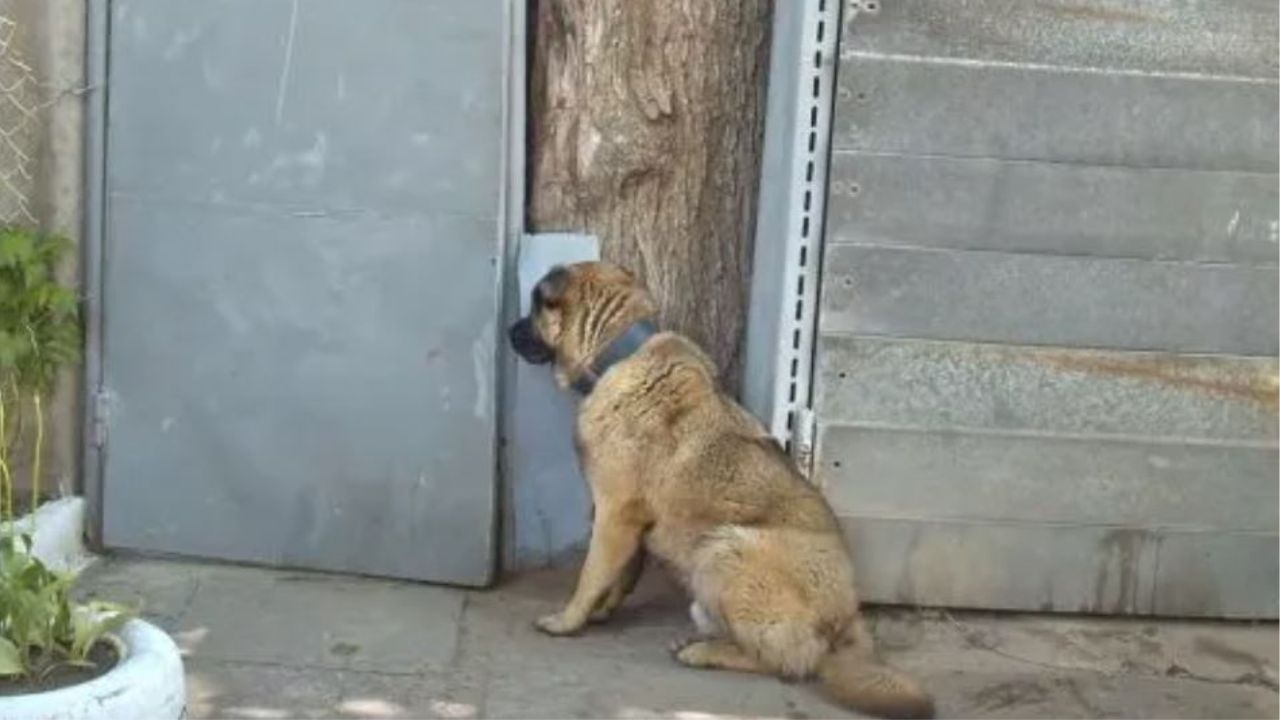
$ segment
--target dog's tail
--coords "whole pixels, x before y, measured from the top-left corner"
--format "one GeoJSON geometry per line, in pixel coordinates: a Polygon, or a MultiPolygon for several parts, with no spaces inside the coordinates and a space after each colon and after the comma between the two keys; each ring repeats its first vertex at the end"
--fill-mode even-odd
{"type": "Polygon", "coordinates": [[[867,643],[840,642],[818,665],[817,672],[823,690],[835,701],[858,712],[878,717],[898,719],[933,718],[936,714],[933,700],[914,678],[879,661],[867,643]]]}

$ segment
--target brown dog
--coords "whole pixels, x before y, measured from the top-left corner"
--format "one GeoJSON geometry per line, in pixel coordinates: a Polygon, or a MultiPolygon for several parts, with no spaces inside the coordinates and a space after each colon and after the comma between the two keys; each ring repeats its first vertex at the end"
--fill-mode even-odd
{"type": "Polygon", "coordinates": [[[799,474],[790,460],[755,418],[719,390],[708,357],[687,338],[652,327],[656,306],[647,291],[626,271],[601,262],[553,268],[533,290],[531,313],[509,329],[515,351],[530,364],[553,363],[558,385],[584,393],[574,438],[595,505],[589,552],[573,596],[560,612],[537,620],[537,627],[553,636],[576,633],[590,620],[604,620],[627,596],[639,576],[646,551],[665,562],[694,597],[691,613],[703,637],[677,645],[676,660],[688,666],[768,673],[795,680],[816,675],[832,697],[855,710],[887,717],[932,717],[933,700],[910,678],[878,661],[860,615],[851,565],[836,518],[820,492],[799,474]]]}

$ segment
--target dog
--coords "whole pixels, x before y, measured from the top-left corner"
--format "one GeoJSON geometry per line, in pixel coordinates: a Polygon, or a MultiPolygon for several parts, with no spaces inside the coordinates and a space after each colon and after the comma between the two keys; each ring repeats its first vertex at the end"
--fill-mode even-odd
{"type": "Polygon", "coordinates": [[[551,365],[558,386],[582,394],[573,440],[594,504],[589,548],[574,593],[561,611],[536,620],[537,629],[554,636],[574,635],[589,622],[605,621],[634,587],[648,555],[660,560],[692,596],[691,615],[700,634],[672,646],[675,659],[686,666],[773,674],[789,681],[816,678],[832,699],[856,711],[888,718],[925,718],[934,716],[934,701],[913,678],[880,662],[861,616],[851,562],[837,519],[821,493],[801,475],[790,458],[756,418],[721,391],[709,357],[687,337],[656,328],[657,306],[648,291],[628,271],[609,263],[589,262],[552,268],[532,290],[531,311],[508,329],[512,349],[527,363],[551,365]]]}

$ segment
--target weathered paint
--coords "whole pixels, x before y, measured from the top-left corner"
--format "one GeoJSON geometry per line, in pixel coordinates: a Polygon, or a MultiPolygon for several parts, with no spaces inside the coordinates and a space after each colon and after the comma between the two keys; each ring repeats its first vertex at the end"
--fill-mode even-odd
{"type": "Polygon", "coordinates": [[[1180,355],[826,335],[820,337],[818,351],[819,411],[826,423],[927,429],[944,428],[1083,436],[1117,436],[1165,441],[1202,441],[1275,447],[1278,432],[1277,403],[1280,368],[1274,358],[1180,355]]]}
{"type": "Polygon", "coordinates": [[[1071,523],[1134,527],[1172,527],[1210,531],[1277,532],[1276,506],[1280,501],[1275,480],[1280,469],[1274,447],[1240,446],[1115,437],[1051,435],[1033,432],[978,432],[942,427],[914,429],[910,428],[831,425],[825,425],[820,438],[821,465],[814,469],[838,512],[847,514],[937,520],[993,520],[1029,523],[1071,523]],[[1225,501],[1223,487],[1231,490],[1225,501]]]}
{"type": "Polygon", "coordinates": [[[1118,74],[1013,65],[995,65],[911,56],[902,58],[848,53],[841,61],[858,72],[840,72],[839,101],[844,111],[836,112],[832,145],[838,149],[930,156],[989,157],[1145,168],[1178,168],[1275,173],[1278,148],[1274,118],[1279,96],[1275,80],[1266,80],[1118,74]]]}
{"type": "Polygon", "coordinates": [[[864,596],[875,601],[1057,611],[1272,618],[1277,616],[1277,139],[1277,7],[1259,0],[1234,3],[1114,2],[1024,3],[1009,0],[894,1],[845,13],[835,114],[814,401],[820,431],[815,472],[850,532],[864,596]]]}
{"type": "Polygon", "coordinates": [[[276,206],[306,212],[452,213],[492,217],[501,175],[502,101],[503,55],[494,38],[503,25],[504,0],[469,1],[464,12],[445,0],[375,2],[362,11],[344,0],[224,0],[219,3],[112,0],[116,35],[111,60],[116,66],[147,67],[144,78],[114,82],[111,124],[132,129],[112,137],[110,177],[114,190],[182,201],[276,206]],[[150,30],[143,36],[126,30],[142,19],[150,30]],[[237,23],[233,32],[221,25],[223,17],[237,23]],[[164,112],[156,112],[157,94],[162,92],[164,112]],[[461,139],[495,138],[471,145],[461,139]]]}
{"type": "MultiPolygon", "coordinates": [[[[586,481],[582,478],[573,441],[578,399],[557,387],[548,366],[533,366],[517,361],[514,386],[509,389],[507,405],[508,420],[505,481],[504,556],[506,569],[523,569],[548,565],[584,547],[589,536],[591,503],[586,481]]],[[[527,314],[533,287],[553,265],[599,259],[598,241],[592,236],[554,233],[525,234],[519,247],[518,280],[519,313],[527,314]]]]}
{"type": "Polygon", "coordinates": [[[510,33],[505,0],[466,3],[320,0],[118,0],[112,1],[103,273],[103,389],[109,397],[103,482],[103,539],[107,546],[474,585],[491,580],[496,556],[497,347],[506,220],[507,85],[510,33]]]}
{"type": "Polygon", "coordinates": [[[1276,265],[1277,256],[1276,226],[1279,191],[1273,174],[1114,167],[978,158],[923,157],[895,154],[837,152],[832,159],[831,202],[827,226],[827,243],[1081,255],[1105,257],[1276,265]]]}
{"type": "Polygon", "coordinates": [[[893,0],[882,3],[876,14],[863,14],[845,25],[842,46],[847,51],[948,58],[989,62],[1032,63],[1115,72],[1179,73],[1212,76],[1234,76],[1275,79],[1280,68],[1280,52],[1275,31],[1276,8],[1271,0],[1240,0],[1190,3],[1177,0],[974,0],[893,0]]]}
{"type": "Polygon", "coordinates": [[[844,517],[847,536],[855,554],[860,589],[864,598],[874,602],[1068,612],[1238,618],[1275,617],[1280,559],[1274,532],[1228,532],[989,520],[950,521],[850,515],[844,517]]]}
{"type": "Polygon", "coordinates": [[[1277,309],[1280,305],[1275,267],[1181,262],[1160,262],[1080,256],[836,245],[826,249],[820,330],[824,332],[956,340],[1181,352],[1273,356],[1277,353],[1277,309]]]}

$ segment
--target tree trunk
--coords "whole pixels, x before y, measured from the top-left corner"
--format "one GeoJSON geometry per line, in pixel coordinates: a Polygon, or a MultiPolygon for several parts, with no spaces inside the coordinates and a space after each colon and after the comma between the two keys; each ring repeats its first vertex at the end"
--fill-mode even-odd
{"type": "Polygon", "coordinates": [[[536,231],[571,230],[590,232],[600,238],[604,258],[626,266],[646,281],[661,307],[663,326],[688,334],[709,352],[731,392],[740,381],[742,340],[747,305],[767,74],[770,3],[766,0],[537,0],[534,12],[532,73],[530,82],[531,142],[529,225],[536,231]]]}

